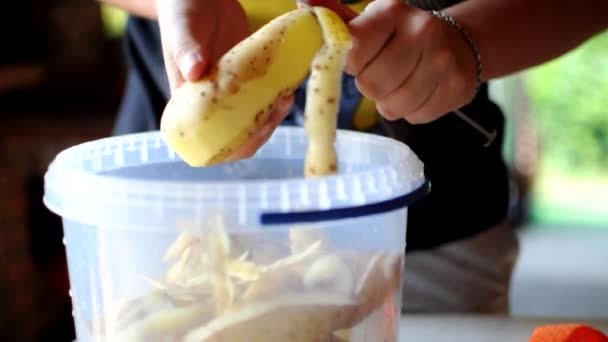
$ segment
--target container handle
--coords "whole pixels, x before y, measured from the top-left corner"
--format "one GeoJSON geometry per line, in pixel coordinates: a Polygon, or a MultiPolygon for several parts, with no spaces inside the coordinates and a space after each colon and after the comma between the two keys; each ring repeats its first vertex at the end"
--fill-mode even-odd
{"type": "Polygon", "coordinates": [[[260,217],[260,221],[262,225],[294,224],[308,222],[318,222],[352,218],[367,216],[383,213],[407,207],[425,197],[431,191],[431,183],[426,177],[423,183],[413,191],[398,197],[379,202],[362,205],[343,208],[337,208],[325,210],[298,211],[288,212],[272,212],[262,213],[260,217]]]}

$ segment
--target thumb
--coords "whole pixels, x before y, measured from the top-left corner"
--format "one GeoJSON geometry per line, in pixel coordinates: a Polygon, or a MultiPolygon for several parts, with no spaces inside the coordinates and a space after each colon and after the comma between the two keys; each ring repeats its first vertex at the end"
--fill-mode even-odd
{"type": "Polygon", "coordinates": [[[298,3],[310,6],[314,6],[325,7],[333,11],[337,14],[347,23],[358,16],[360,14],[353,10],[349,7],[338,0],[298,0],[298,3]]]}
{"type": "Polygon", "coordinates": [[[203,47],[196,43],[194,40],[188,41],[190,39],[184,37],[177,42],[173,52],[173,58],[183,79],[187,81],[197,81],[203,74],[207,66],[207,58],[203,57],[207,55],[203,47]]]}
{"type": "Polygon", "coordinates": [[[166,30],[170,32],[162,32],[162,25],[161,27],[161,34],[163,55],[166,71],[171,92],[182,85],[186,81],[195,81],[201,78],[207,66],[206,58],[202,57],[206,55],[204,49],[186,34],[180,35],[174,33],[176,27],[166,30]]]}
{"type": "Polygon", "coordinates": [[[170,78],[174,78],[176,85],[183,80],[190,81],[195,81],[201,77],[207,66],[208,55],[207,51],[208,41],[210,37],[209,26],[213,24],[205,17],[205,13],[201,8],[194,6],[192,1],[179,1],[157,0],[158,19],[165,58],[171,73],[170,78]]]}

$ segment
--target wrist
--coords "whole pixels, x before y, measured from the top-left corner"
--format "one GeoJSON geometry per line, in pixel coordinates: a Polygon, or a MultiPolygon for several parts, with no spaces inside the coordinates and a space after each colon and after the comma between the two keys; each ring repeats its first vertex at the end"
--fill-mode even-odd
{"type": "Polygon", "coordinates": [[[474,98],[483,83],[483,65],[481,55],[476,43],[469,33],[460,23],[457,19],[450,15],[440,11],[430,11],[431,14],[448,25],[452,31],[453,35],[457,41],[461,42],[459,51],[465,50],[464,53],[467,57],[462,58],[467,62],[463,63],[463,70],[469,70],[467,75],[469,79],[473,79],[474,87],[472,98],[474,98]]]}

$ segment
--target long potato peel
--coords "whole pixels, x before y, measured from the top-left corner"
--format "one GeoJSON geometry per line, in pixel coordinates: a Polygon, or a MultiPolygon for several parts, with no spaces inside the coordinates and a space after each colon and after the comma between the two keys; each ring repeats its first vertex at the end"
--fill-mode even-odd
{"type": "Polygon", "coordinates": [[[337,117],[341,95],[343,71],[345,67],[349,50],[352,46],[352,39],[348,28],[341,18],[331,10],[324,7],[312,7],[323,32],[324,44],[313,59],[310,77],[307,86],[307,94],[305,106],[305,126],[309,144],[305,162],[305,175],[309,177],[332,174],[338,171],[338,162],[334,145],[337,126],[337,117]]]}
{"type": "Polygon", "coordinates": [[[222,163],[252,135],[263,121],[269,117],[276,102],[282,97],[291,93],[310,75],[305,106],[305,125],[309,143],[304,172],[307,177],[337,173],[337,160],[334,144],[342,76],[347,54],[353,44],[347,26],[337,14],[325,7],[312,7],[292,10],[272,20],[224,54],[206,77],[199,81],[185,83],[174,91],[163,112],[160,124],[161,134],[166,143],[190,166],[201,167],[222,163]]]}

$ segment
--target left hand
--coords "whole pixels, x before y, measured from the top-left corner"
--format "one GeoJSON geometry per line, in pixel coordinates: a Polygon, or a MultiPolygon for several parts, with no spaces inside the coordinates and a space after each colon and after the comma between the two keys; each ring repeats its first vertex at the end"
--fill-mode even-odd
{"type": "Polygon", "coordinates": [[[376,102],[377,109],[382,116],[390,120],[404,119],[411,123],[428,123],[468,103],[474,95],[476,84],[476,64],[474,56],[461,33],[449,24],[423,10],[407,5],[399,0],[374,0],[359,16],[334,0],[309,0],[309,4],[330,7],[348,21],[354,44],[349,56],[346,73],[356,76],[356,84],[361,93],[376,102]]]}

